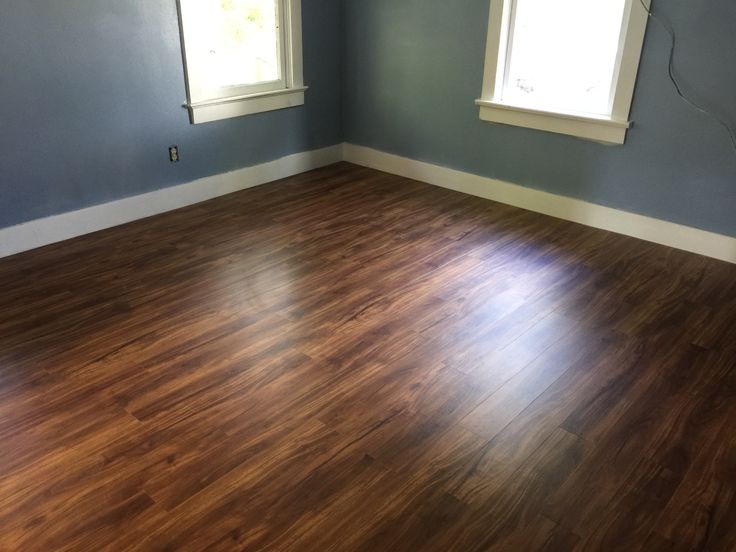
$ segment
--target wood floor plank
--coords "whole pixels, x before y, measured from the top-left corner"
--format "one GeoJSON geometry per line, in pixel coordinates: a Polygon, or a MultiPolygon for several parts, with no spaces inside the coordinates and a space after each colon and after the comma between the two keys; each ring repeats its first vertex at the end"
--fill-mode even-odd
{"type": "Polygon", "coordinates": [[[421,551],[736,550],[736,266],[559,220],[354,165],[341,163],[0,261],[0,551],[90,550],[421,551]]]}

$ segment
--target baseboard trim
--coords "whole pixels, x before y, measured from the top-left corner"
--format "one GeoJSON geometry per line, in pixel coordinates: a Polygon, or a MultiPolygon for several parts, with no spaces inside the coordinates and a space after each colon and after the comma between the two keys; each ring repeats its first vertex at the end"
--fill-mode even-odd
{"type": "Polygon", "coordinates": [[[296,153],[273,161],[167,188],[79,210],[32,221],[0,230],[0,258],[148,217],[335,163],[342,160],[472,195],[594,227],[718,259],[736,264],[736,238],[731,237],[545,192],[404,157],[361,146],[345,143],[307,152],[296,153]]]}
{"type": "Polygon", "coordinates": [[[343,147],[343,157],[345,161],[491,200],[562,219],[695,253],[736,264],[736,238],[710,232],[595,204],[572,198],[553,194],[505,182],[391,154],[366,147],[346,143],[343,147]]]}
{"type": "Polygon", "coordinates": [[[293,154],[276,160],[230,172],[199,179],[195,181],[78,210],[31,221],[0,230],[0,258],[166,212],[307,171],[341,161],[343,146],[339,144],[321,149],[293,154]]]}

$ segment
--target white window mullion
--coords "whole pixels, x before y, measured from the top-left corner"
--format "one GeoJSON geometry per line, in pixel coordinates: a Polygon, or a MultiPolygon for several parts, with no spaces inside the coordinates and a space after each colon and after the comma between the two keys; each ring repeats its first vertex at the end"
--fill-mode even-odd
{"type": "Polygon", "coordinates": [[[183,52],[187,82],[187,106],[192,123],[198,123],[303,105],[305,89],[302,70],[301,25],[300,0],[179,0],[183,52]]]}
{"type": "Polygon", "coordinates": [[[516,22],[517,8],[518,4],[517,0],[508,0],[508,21],[504,22],[506,38],[506,43],[504,47],[503,68],[503,80],[499,97],[502,102],[507,89],[509,77],[511,61],[511,56],[513,51],[514,37],[514,33],[516,26],[516,22]]]}
{"type": "Polygon", "coordinates": [[[485,71],[482,97],[477,101],[482,119],[492,122],[521,126],[576,136],[608,143],[623,143],[629,123],[628,119],[647,21],[647,12],[638,0],[601,0],[595,3],[588,0],[562,0],[553,3],[537,0],[492,0],[491,5],[485,71]]]}

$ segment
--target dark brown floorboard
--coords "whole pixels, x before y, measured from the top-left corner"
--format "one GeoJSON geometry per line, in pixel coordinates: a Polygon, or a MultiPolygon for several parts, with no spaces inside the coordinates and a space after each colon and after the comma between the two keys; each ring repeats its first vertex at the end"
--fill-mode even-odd
{"type": "Polygon", "coordinates": [[[443,551],[736,550],[736,266],[551,218],[347,164],[337,165],[0,261],[0,551],[114,550],[443,551]]]}

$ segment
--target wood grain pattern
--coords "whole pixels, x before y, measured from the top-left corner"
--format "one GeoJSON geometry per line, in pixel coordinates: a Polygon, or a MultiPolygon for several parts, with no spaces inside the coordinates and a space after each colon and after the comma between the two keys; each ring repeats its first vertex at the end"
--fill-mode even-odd
{"type": "Polygon", "coordinates": [[[0,261],[0,550],[255,550],[446,551],[735,550],[736,539],[736,266],[577,225],[343,163],[0,261]]]}

